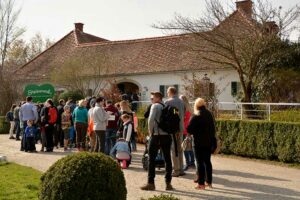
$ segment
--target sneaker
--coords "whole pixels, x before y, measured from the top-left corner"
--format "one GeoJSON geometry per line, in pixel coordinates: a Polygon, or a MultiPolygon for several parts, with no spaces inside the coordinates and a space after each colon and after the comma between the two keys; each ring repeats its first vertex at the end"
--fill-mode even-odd
{"type": "Polygon", "coordinates": [[[14,138],[16,137],[13,136],[9,137],[9,139],[16,139],[14,138]]]}
{"type": "Polygon", "coordinates": [[[20,138],[16,138],[16,141],[20,141],[20,138]]]}
{"type": "Polygon", "coordinates": [[[188,164],[187,166],[186,164],[183,169],[185,171],[187,171],[189,168],[188,164]]]}
{"type": "Polygon", "coordinates": [[[180,175],[180,173],[177,173],[173,172],[172,175],[172,177],[179,177],[180,175]]]}
{"type": "Polygon", "coordinates": [[[174,190],[173,185],[172,187],[171,183],[166,183],[166,189],[167,191],[172,190],[174,190]]]}
{"type": "Polygon", "coordinates": [[[141,190],[154,191],[155,189],[155,184],[151,183],[149,183],[145,185],[140,188],[141,190]]]}

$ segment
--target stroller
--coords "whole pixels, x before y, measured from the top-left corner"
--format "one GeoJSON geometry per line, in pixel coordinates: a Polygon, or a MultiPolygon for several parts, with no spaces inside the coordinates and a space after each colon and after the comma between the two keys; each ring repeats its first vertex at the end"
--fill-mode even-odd
{"type": "MultiPolygon", "coordinates": [[[[145,150],[143,155],[142,160],[143,169],[147,171],[148,170],[149,158],[148,149],[149,151],[149,141],[150,137],[148,135],[146,138],[145,146],[145,150]]],[[[159,149],[158,152],[157,156],[155,160],[155,163],[156,169],[157,167],[160,171],[160,168],[164,168],[165,167],[165,163],[163,154],[161,149],[159,149]]]]}

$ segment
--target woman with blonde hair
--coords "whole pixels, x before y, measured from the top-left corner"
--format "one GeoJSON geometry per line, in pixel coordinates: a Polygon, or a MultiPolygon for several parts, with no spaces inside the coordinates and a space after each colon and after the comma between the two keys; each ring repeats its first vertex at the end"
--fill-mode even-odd
{"type": "Polygon", "coordinates": [[[211,156],[213,144],[215,136],[215,121],[213,116],[209,110],[207,110],[205,100],[201,98],[197,98],[195,102],[194,107],[194,114],[189,123],[187,130],[189,134],[193,135],[194,139],[194,148],[197,164],[198,184],[196,188],[201,190],[205,189],[205,180],[207,183],[208,187],[212,188],[212,171],[211,156]]]}
{"type": "Polygon", "coordinates": [[[183,136],[184,138],[181,146],[182,146],[185,158],[186,164],[184,168],[184,171],[188,170],[189,167],[195,167],[194,153],[192,148],[193,138],[189,135],[187,131],[187,127],[189,123],[192,112],[191,105],[190,107],[189,101],[187,97],[183,95],[182,94],[179,98],[184,102],[185,109],[184,122],[184,127],[183,136]]]}
{"type": "Polygon", "coordinates": [[[78,103],[78,107],[75,108],[72,115],[72,118],[75,124],[76,136],[76,144],[79,152],[80,151],[84,151],[85,149],[85,142],[88,124],[88,112],[86,108],[87,102],[84,100],[80,100],[78,103]]]}
{"type": "MultiPolygon", "coordinates": [[[[125,114],[129,115],[130,117],[130,119],[133,123],[134,119],[134,114],[129,105],[129,102],[125,100],[124,100],[120,102],[120,114],[121,116],[125,114]]],[[[132,148],[131,149],[132,151],[136,151],[136,142],[135,137],[136,133],[133,131],[132,139],[131,144],[132,148]]],[[[119,123],[119,128],[118,133],[120,136],[123,132],[124,126],[122,121],[120,118],[118,125],[119,123]]]]}

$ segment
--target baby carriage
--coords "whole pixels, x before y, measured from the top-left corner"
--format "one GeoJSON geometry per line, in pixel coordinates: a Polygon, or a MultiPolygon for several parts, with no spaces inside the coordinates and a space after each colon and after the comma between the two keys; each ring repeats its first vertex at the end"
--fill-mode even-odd
{"type": "MultiPolygon", "coordinates": [[[[148,170],[149,158],[149,153],[148,155],[149,147],[149,141],[150,137],[148,136],[146,137],[145,150],[142,158],[142,162],[143,168],[144,170],[148,170]]],[[[155,160],[155,164],[156,168],[161,169],[159,168],[163,168],[165,167],[165,163],[163,154],[161,149],[159,149],[158,152],[157,156],[155,160]]]]}

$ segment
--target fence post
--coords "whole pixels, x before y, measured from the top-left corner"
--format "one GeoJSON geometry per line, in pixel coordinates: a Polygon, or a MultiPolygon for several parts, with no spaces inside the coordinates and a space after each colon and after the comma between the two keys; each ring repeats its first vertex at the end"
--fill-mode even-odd
{"type": "Polygon", "coordinates": [[[268,104],[268,121],[271,121],[271,106],[272,105],[268,104]]]}
{"type": "Polygon", "coordinates": [[[243,105],[241,104],[240,103],[241,107],[241,120],[243,120],[243,105]]]}

